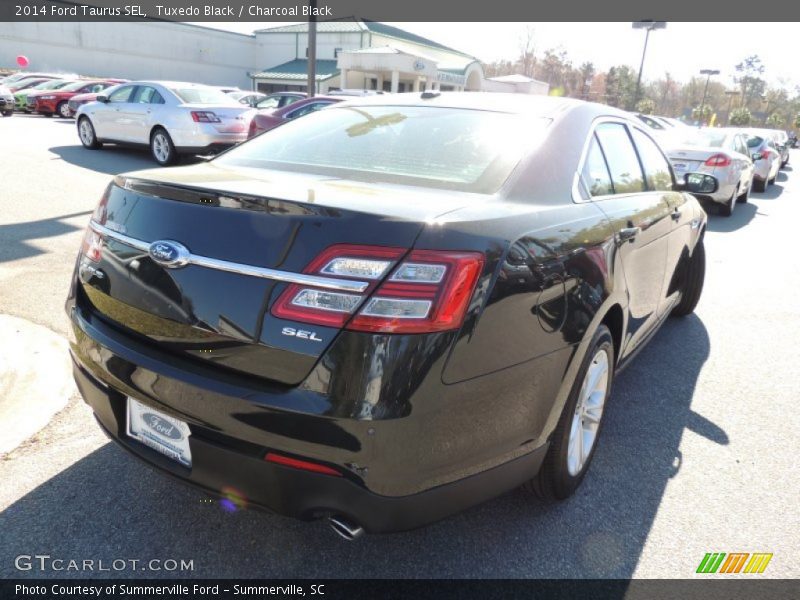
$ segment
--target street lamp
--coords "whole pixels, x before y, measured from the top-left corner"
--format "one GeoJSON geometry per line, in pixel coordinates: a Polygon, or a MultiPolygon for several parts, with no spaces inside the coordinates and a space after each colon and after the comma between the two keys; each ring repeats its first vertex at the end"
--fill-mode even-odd
{"type": "Polygon", "coordinates": [[[704,113],[704,107],[707,95],[707,92],[711,76],[720,74],[720,70],[706,69],[700,70],[700,74],[707,76],[707,80],[704,89],[703,100],[702,98],[700,109],[700,122],[702,126],[702,124],[704,113]]]}
{"type": "Polygon", "coordinates": [[[634,109],[639,100],[642,74],[650,32],[657,29],[666,29],[667,22],[654,21],[649,20],[632,22],[632,29],[645,29],[646,33],[640,66],[638,74],[635,94],[634,99],[634,109]]]}

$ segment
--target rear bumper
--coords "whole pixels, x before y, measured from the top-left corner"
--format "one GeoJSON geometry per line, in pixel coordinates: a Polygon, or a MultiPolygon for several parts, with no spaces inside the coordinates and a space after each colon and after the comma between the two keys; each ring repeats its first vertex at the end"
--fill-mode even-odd
{"type": "MultiPolygon", "coordinates": [[[[435,450],[425,449],[429,464],[416,459],[409,474],[402,474],[410,456],[431,444],[441,444],[426,434],[425,414],[386,421],[337,418],[274,408],[264,401],[274,394],[275,405],[298,391],[296,387],[273,391],[266,384],[257,392],[237,387],[234,382],[179,370],[181,365],[154,362],[135,345],[119,344],[102,322],[74,307],[70,313],[77,342],[72,345],[75,378],[79,389],[104,430],[116,442],[148,464],[213,495],[222,495],[231,487],[248,505],[305,520],[342,514],[371,532],[401,531],[425,525],[513,489],[536,474],[546,453],[547,444],[527,447],[484,468],[457,470],[461,474],[439,485],[421,486],[417,492],[393,496],[375,491],[374,473],[384,473],[383,488],[390,477],[421,477],[439,467],[435,450]],[[193,463],[190,470],[126,436],[126,399],[128,395],[187,421],[193,433],[189,439],[193,463]],[[326,464],[342,473],[342,477],[313,473],[263,461],[268,450],[326,464]],[[383,447],[375,442],[384,438],[392,441],[383,447]]],[[[454,430],[438,432],[453,443],[454,430]]],[[[409,482],[390,481],[393,485],[407,487],[409,482]]]]}

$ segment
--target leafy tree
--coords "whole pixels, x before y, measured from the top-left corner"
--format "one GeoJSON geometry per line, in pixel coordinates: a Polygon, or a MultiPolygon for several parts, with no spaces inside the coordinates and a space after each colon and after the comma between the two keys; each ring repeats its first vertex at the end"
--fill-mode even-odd
{"type": "Polygon", "coordinates": [[[628,109],[632,108],[635,93],[636,81],[636,75],[632,68],[625,65],[610,68],[606,76],[606,102],[611,105],[619,108],[628,109]]]}
{"type": "Polygon", "coordinates": [[[784,121],[784,117],[779,113],[775,112],[768,117],[766,121],[766,125],[773,128],[779,128],[783,125],[784,121]]]}
{"type": "Polygon", "coordinates": [[[730,124],[736,126],[746,126],[750,124],[752,119],[752,116],[750,112],[745,106],[734,109],[731,113],[730,120],[730,124]]]}
{"type": "Polygon", "coordinates": [[[794,127],[796,128],[800,128],[800,114],[797,114],[794,121],[794,127]]]}
{"type": "Polygon", "coordinates": [[[656,108],[656,104],[652,99],[648,98],[642,98],[636,105],[636,111],[643,114],[648,115],[654,114],[656,108]]]}
{"type": "Polygon", "coordinates": [[[736,74],[733,81],[740,86],[741,90],[742,106],[747,107],[754,99],[759,98],[763,95],[766,88],[766,83],[762,76],[765,70],[759,55],[751,55],[735,66],[736,74]]]}
{"type": "Polygon", "coordinates": [[[708,104],[703,104],[705,105],[695,107],[692,111],[692,116],[693,120],[706,124],[710,121],[713,113],[713,108],[708,104]]]}

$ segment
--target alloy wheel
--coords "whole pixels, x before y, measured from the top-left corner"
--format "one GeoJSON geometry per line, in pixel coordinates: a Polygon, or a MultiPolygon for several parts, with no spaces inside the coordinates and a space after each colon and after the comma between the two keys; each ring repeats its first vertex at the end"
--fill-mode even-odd
{"type": "Polygon", "coordinates": [[[87,146],[92,145],[94,136],[91,125],[85,117],[80,123],[79,130],[80,137],[82,142],[87,146]]]}
{"type": "Polygon", "coordinates": [[[165,134],[159,132],[154,135],[153,142],[153,153],[157,160],[162,163],[167,162],[169,158],[170,152],[169,142],[165,134]]]}
{"type": "Polygon", "coordinates": [[[590,455],[596,440],[608,392],[609,372],[609,361],[607,352],[601,347],[592,358],[583,380],[571,425],[567,453],[567,468],[571,476],[578,476],[590,455]]]}

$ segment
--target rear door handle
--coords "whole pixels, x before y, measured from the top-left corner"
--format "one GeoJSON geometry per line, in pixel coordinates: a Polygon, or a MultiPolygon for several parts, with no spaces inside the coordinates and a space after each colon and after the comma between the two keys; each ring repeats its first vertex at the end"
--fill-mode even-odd
{"type": "Polygon", "coordinates": [[[623,243],[627,241],[633,242],[636,237],[641,231],[641,227],[627,227],[619,230],[617,237],[618,237],[618,243],[623,243]]]}

